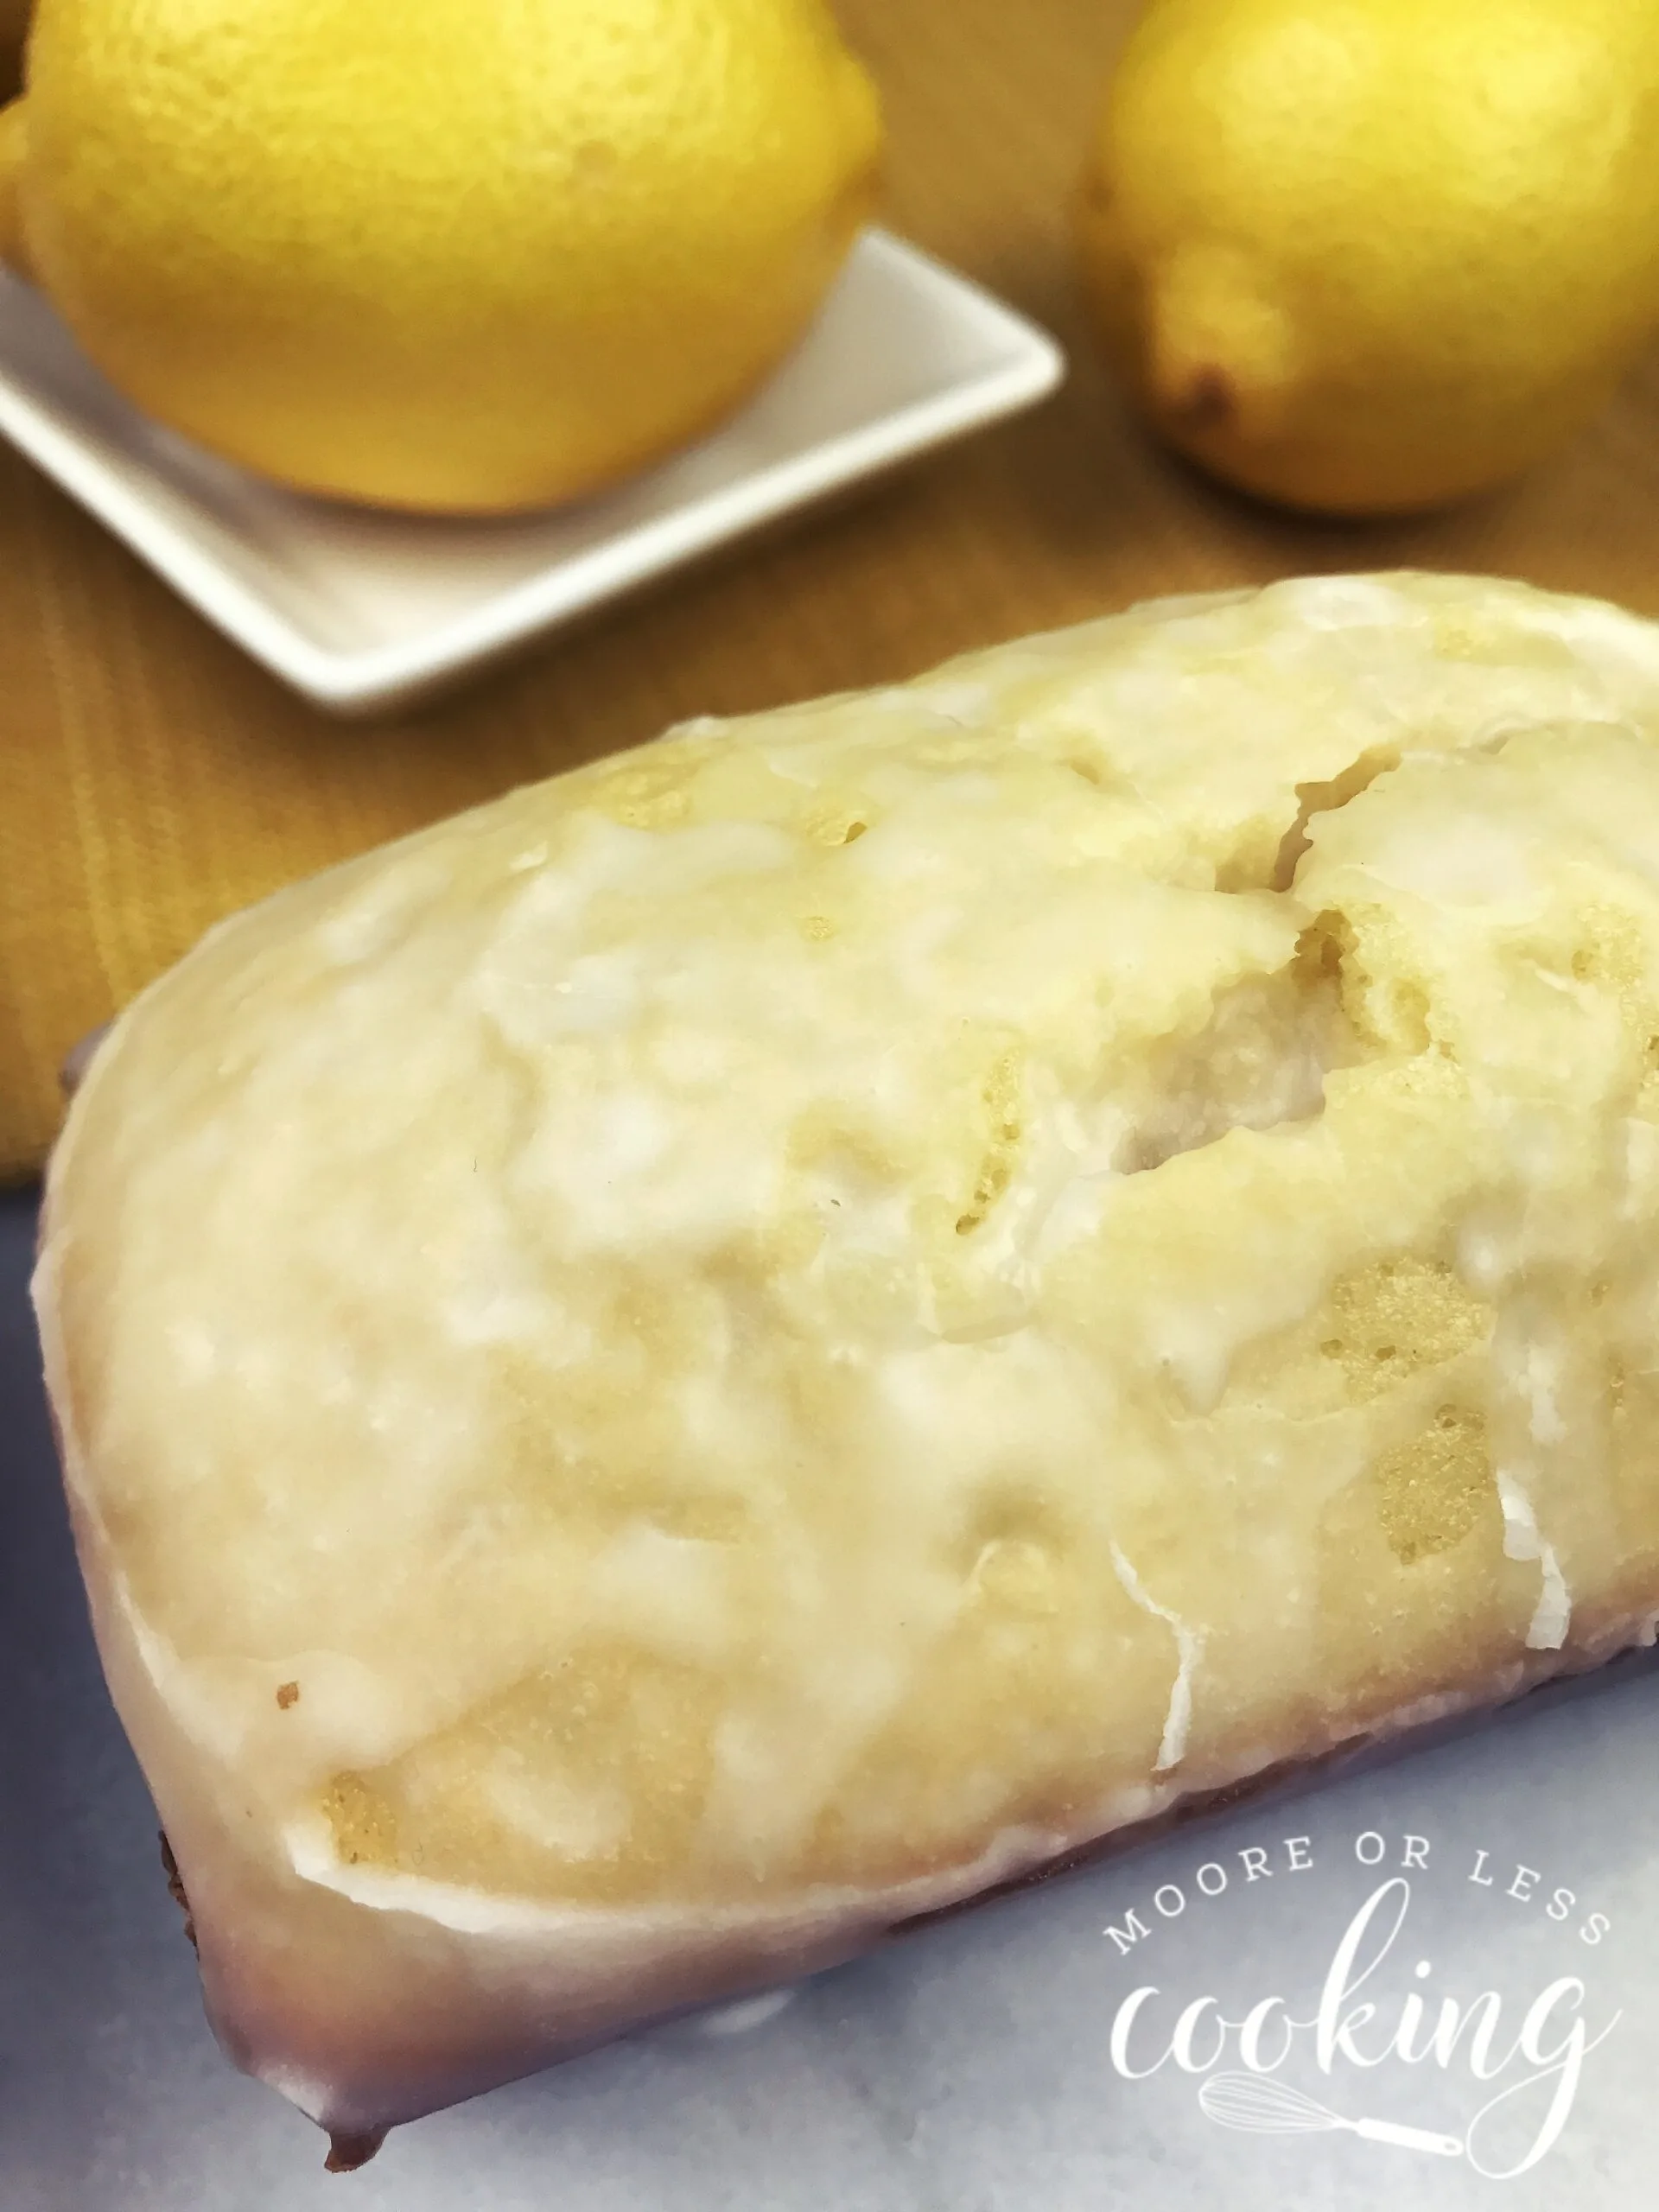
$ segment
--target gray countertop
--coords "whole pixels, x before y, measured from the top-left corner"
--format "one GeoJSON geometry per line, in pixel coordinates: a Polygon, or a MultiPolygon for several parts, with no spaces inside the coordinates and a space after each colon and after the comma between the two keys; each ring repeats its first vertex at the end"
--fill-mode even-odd
{"type": "Polygon", "coordinates": [[[798,1990],[669,2025],[396,2134],[375,2165],[348,2179],[323,2175],[321,2137],[276,2097],[232,2072],[202,2023],[191,1957],[158,1868],[154,1813],[100,1683],[61,1506],[25,1293],[34,1210],[18,1194],[0,1198],[0,2212],[1088,2212],[1123,2205],[1172,2212],[1389,2212],[1486,2204],[1614,2212],[1652,2201],[1659,2107],[1659,1675],[1646,1656],[1394,1760],[1206,1821],[1086,1872],[911,1936],[798,1990]],[[1459,2151],[1357,2134],[1332,2120],[1427,2132],[1459,2151]]]}

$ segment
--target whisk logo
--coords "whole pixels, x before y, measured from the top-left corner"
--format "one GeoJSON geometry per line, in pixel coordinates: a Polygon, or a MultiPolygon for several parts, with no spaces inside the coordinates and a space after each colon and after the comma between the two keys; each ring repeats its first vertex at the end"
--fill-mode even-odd
{"type": "MultiPolygon", "coordinates": [[[[1599,2014],[1582,1973],[1563,1972],[1520,1998],[1486,1989],[1465,1997],[1448,1988],[1413,1935],[1414,1885],[1427,1881],[1431,1847],[1427,1838],[1406,1836],[1392,1872],[1389,1840],[1372,1831],[1354,1840],[1357,1866],[1373,1870],[1373,1886],[1334,1937],[1317,1992],[1299,2011],[1285,1993],[1175,1996],[1150,1981],[1131,1990],[1116,2006],[1109,2044],[1111,2066],[1124,2080],[1146,2080],[1167,2069],[1198,2078],[1198,2109],[1214,2126],[1262,2135],[1348,2134],[1391,2152],[1462,2160],[1488,2181],[1510,2180],[1537,2166],[1559,2141],[1577,2100],[1586,2061],[1613,2031],[1623,2014],[1599,2014]],[[1412,2094],[1430,2071],[1467,2088],[1466,2112],[1456,2131],[1418,2124],[1412,2094]]],[[[1159,1922],[1180,1918],[1190,1904],[1269,1877],[1268,1850],[1255,1847],[1236,1854],[1243,1870],[1214,1859],[1198,1868],[1192,1885],[1168,1883],[1106,1932],[1122,1957],[1155,1937],[1159,1922]]],[[[1541,1873],[1522,1865],[1505,1885],[1483,1849],[1465,1878],[1476,1888],[1539,1908],[1582,1956],[1599,1947],[1611,1925],[1601,1913],[1580,1914],[1573,1891],[1541,1891],[1541,1873]]],[[[1313,1866],[1310,1838],[1285,1839],[1278,1872],[1304,1872],[1313,1866]]]]}

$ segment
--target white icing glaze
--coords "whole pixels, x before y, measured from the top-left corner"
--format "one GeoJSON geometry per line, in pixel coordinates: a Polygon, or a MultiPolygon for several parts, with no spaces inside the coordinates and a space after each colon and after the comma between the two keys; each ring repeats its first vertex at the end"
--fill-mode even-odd
{"type": "Polygon", "coordinates": [[[1137,1606],[1166,1624],[1176,1639],[1178,1664],[1154,1770],[1155,1773],[1164,1773],[1179,1765],[1185,1753],[1192,1713],[1193,1674],[1202,1659],[1205,1643],[1204,1633],[1187,1625],[1178,1615],[1157,1603],[1148,1592],[1116,1541],[1111,1545],[1112,1561],[1119,1580],[1137,1606]]]}
{"type": "Polygon", "coordinates": [[[245,2061],[334,2125],[402,2117],[652,2012],[799,1971],[1196,1793],[1500,1694],[1650,1632],[1659,1565],[1659,1408],[1648,1401],[1659,1205],[1659,648],[1645,624],[1509,586],[1427,577],[1323,580],[1178,602],[982,654],[912,686],[681,733],[301,885],[220,930],[124,1018],[93,1065],[53,1169],[37,1294],[73,1506],[110,1675],[186,1869],[214,2012],[245,2061]]]}

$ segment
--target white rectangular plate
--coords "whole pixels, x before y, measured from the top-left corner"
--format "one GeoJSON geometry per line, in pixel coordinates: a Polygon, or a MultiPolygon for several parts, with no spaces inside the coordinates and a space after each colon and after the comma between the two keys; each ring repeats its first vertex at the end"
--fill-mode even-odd
{"type": "Polygon", "coordinates": [[[188,444],[139,414],[95,371],[41,296],[0,274],[0,431],[134,549],[200,611],[255,658],[327,711],[362,715],[405,702],[741,534],[1039,400],[1061,380],[1065,359],[1048,335],[969,283],[888,232],[867,230],[806,339],[752,401],[715,434],[607,494],[531,517],[477,522],[397,517],[292,494],[188,444]]]}

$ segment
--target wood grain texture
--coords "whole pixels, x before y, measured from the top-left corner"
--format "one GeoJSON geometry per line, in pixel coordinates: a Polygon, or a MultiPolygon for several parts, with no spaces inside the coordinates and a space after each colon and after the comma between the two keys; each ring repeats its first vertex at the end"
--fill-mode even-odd
{"type": "Polygon", "coordinates": [[[434,708],[366,728],[335,724],[264,676],[10,449],[0,448],[0,1179],[37,1166],[57,1118],[55,1068],[66,1050],[185,949],[214,918],[290,878],[507,787],[639,740],[690,714],[727,713],[909,674],[953,652],[1117,607],[1154,593],[1396,564],[1496,571],[1659,612],[1659,355],[1573,448],[1511,490],[1437,518],[1382,526],[1322,524],[1280,516],[1214,489],[1146,440],[1097,362],[1080,311],[1069,236],[1069,201],[1109,60],[1136,8],[1125,0],[841,0],[842,21],[881,81],[889,119],[887,219],[1050,325],[1072,355],[1068,386],[1040,411],[933,459],[843,508],[676,579],[434,708]]]}

